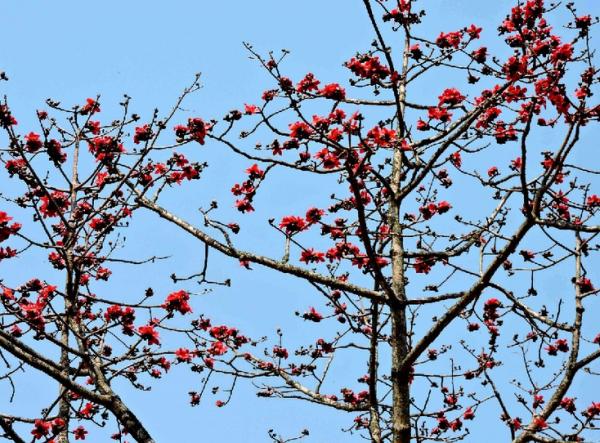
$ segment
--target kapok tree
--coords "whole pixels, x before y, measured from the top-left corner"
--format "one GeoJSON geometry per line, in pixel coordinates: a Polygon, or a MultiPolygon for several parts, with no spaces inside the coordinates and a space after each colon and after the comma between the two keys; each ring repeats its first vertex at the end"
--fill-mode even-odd
{"type": "MultiPolygon", "coordinates": [[[[592,58],[591,31],[598,20],[565,5],[572,18],[559,33],[551,21],[557,9],[538,0],[517,3],[498,28],[498,38],[508,46],[496,54],[478,43],[484,30],[475,25],[424,36],[418,31],[425,14],[415,1],[362,1],[375,38],[371,46],[349,58],[350,86],[320,80],[310,73],[294,81],[285,74],[285,53],[263,55],[246,45],[274,82],[258,102],[214,120],[195,116],[177,121],[180,103],[200,85],[197,77],[169,113],[140,123],[125,101],[123,118],[110,124],[96,121],[97,99],[72,110],[47,102],[63,119],[49,119],[45,111],[38,112],[42,132],[19,136],[7,103],[2,104],[0,122],[11,142],[2,157],[7,170],[27,188],[14,202],[31,212],[45,239],[39,240],[1,213],[2,240],[26,242],[22,250],[4,246],[0,257],[7,259],[31,249],[48,251],[50,264],[65,273],[64,288],[36,279],[11,287],[4,283],[1,347],[19,363],[46,373],[61,386],[55,401],[37,418],[3,416],[0,422],[7,438],[21,442],[16,423],[32,421],[34,439],[43,441],[85,438],[86,429],[74,422],[116,418],[118,441],[126,431],[138,442],[153,442],[147,430],[110,386],[114,379],[127,378],[135,388],[167,371],[171,364],[187,365],[198,374],[201,389],[190,392],[191,405],[200,404],[213,380],[233,382],[218,407],[233,401],[237,379],[260,380],[258,396],[300,399],[349,413],[348,430],[374,442],[453,441],[467,438],[471,432],[496,425],[514,442],[594,441],[595,425],[600,417],[600,399],[581,399],[571,386],[576,378],[597,386],[600,333],[594,321],[595,286],[592,272],[600,197],[594,193],[593,179],[598,172],[593,145],[578,143],[600,119],[600,108],[592,95],[600,79],[592,58]],[[114,236],[140,208],[146,208],[200,241],[206,256],[196,276],[172,276],[181,285],[229,284],[210,282],[208,254],[212,249],[239,261],[244,268],[263,266],[306,282],[322,299],[298,315],[308,342],[289,348],[283,329],[273,337],[254,341],[235,329],[236,312],[227,326],[212,325],[208,317],[191,313],[189,287],[162,297],[148,290],[138,303],[95,295],[110,274],[109,267],[119,237],[114,236]],[[249,164],[228,201],[212,201],[210,187],[189,196],[198,199],[203,221],[200,225],[185,221],[169,209],[168,190],[200,178],[206,153],[224,146],[249,164]],[[295,208],[276,220],[260,192],[280,170],[291,187],[315,179],[322,187],[313,207],[295,208]],[[269,231],[260,237],[282,248],[279,256],[263,254],[264,240],[252,250],[242,248],[245,219],[263,213],[269,231]],[[556,295],[538,290],[541,281],[561,275],[556,295]],[[37,343],[61,353],[57,363],[33,348],[37,343]],[[180,340],[173,350],[161,346],[162,333],[180,340]],[[234,205],[241,215],[235,221],[219,212],[234,205]],[[335,368],[343,354],[350,354],[353,367],[335,368]],[[80,163],[86,146],[94,162],[80,163]],[[42,173],[44,157],[50,159],[50,173],[42,173]]],[[[272,432],[273,441],[285,440],[272,432]]]]}

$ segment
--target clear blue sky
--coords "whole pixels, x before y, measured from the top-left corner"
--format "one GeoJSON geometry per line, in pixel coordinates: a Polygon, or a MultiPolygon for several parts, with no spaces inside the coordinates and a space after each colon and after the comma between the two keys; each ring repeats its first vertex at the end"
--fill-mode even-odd
{"type": "MultiPolygon", "coordinates": [[[[124,92],[133,98],[133,111],[148,117],[155,107],[166,110],[197,71],[202,73],[203,88],[184,105],[188,110],[204,117],[224,115],[227,111],[257,101],[262,91],[272,86],[264,72],[250,59],[241,42],[249,41],[261,52],[285,48],[292,51],[285,68],[293,79],[311,70],[325,81],[337,81],[345,71],[340,66],[358,50],[367,50],[373,36],[360,0],[246,1],[139,0],[91,2],[67,0],[53,2],[4,0],[0,14],[3,42],[0,52],[0,67],[10,78],[10,82],[0,84],[0,93],[7,94],[22,131],[34,124],[34,110],[42,107],[48,96],[70,106],[101,93],[103,117],[118,118],[115,112],[124,92]]],[[[338,431],[349,425],[350,416],[291,400],[258,399],[249,385],[242,386],[233,402],[224,409],[215,408],[213,399],[194,409],[187,406],[187,392],[198,385],[187,371],[177,371],[160,383],[155,383],[151,393],[132,394],[132,408],[147,424],[158,442],[267,442],[266,432],[270,427],[290,436],[307,426],[312,432],[311,442],[345,441],[351,437],[338,431]]],[[[271,334],[279,325],[293,329],[300,325],[292,313],[315,303],[315,295],[302,283],[281,278],[259,268],[251,273],[238,270],[236,263],[218,257],[214,263],[214,278],[233,276],[234,282],[232,289],[219,289],[194,307],[221,321],[229,320],[253,337],[271,334]]],[[[131,249],[141,256],[153,254],[177,255],[176,259],[147,268],[141,288],[140,277],[130,278],[116,272],[111,287],[138,293],[151,284],[156,291],[169,292],[173,287],[167,276],[196,270],[200,244],[166,226],[157,224],[152,216],[142,219],[152,223],[152,230],[132,228],[128,233],[131,249]]],[[[506,0],[427,0],[420,3],[430,11],[422,28],[429,37],[474,23],[484,27],[484,37],[490,38],[513,2],[506,0]]],[[[312,204],[319,187],[299,183],[296,190],[270,189],[265,213],[281,215],[290,196],[301,208],[312,204]]],[[[7,404],[4,386],[0,386],[0,412],[24,408],[41,389],[56,390],[55,386],[35,377],[29,377],[27,387],[19,388],[16,406],[7,404]]],[[[214,197],[230,202],[229,187],[240,178],[245,162],[233,162],[212,177],[220,191],[214,197]]],[[[171,194],[169,207],[191,218],[197,217],[184,196],[171,194]]],[[[600,13],[597,0],[576,1],[582,11],[600,13]]],[[[16,280],[33,276],[22,264],[9,269],[16,280]]],[[[107,441],[95,429],[86,441],[97,443],[107,441]]],[[[247,227],[264,226],[264,220],[250,220],[247,227]]],[[[212,162],[219,161],[219,155],[212,153],[212,162]]]]}

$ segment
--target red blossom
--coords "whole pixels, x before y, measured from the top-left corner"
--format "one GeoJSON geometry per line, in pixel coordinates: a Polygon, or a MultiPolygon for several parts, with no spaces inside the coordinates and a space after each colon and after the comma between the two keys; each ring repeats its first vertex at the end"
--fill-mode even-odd
{"type": "Polygon", "coordinates": [[[92,115],[96,113],[101,111],[99,105],[99,104],[96,100],[91,98],[87,98],[86,100],[86,104],[85,105],[81,107],[80,111],[79,111],[81,115],[92,115]]]}
{"type": "Polygon", "coordinates": [[[288,235],[291,235],[304,230],[308,227],[305,219],[301,217],[297,216],[286,216],[282,218],[279,227],[285,230],[288,235]]]}
{"type": "Polygon", "coordinates": [[[180,348],[175,351],[175,357],[176,355],[178,361],[181,362],[191,362],[192,358],[192,354],[191,353],[188,349],[184,348],[180,348]]]}
{"type": "Polygon", "coordinates": [[[331,83],[324,86],[319,92],[322,96],[331,99],[338,101],[345,99],[345,90],[339,84],[335,83],[331,83]]]}
{"type": "Polygon", "coordinates": [[[138,327],[138,332],[143,340],[147,340],[149,345],[154,345],[152,344],[159,345],[160,343],[159,338],[159,334],[152,325],[146,325],[138,327]]]}
{"type": "Polygon", "coordinates": [[[161,306],[164,309],[171,313],[174,311],[178,311],[180,314],[184,315],[192,312],[192,309],[188,302],[190,298],[189,293],[183,290],[179,290],[168,295],[165,301],[161,306]]]}
{"type": "Polygon", "coordinates": [[[323,318],[323,317],[314,307],[310,307],[308,312],[305,312],[302,316],[305,320],[309,320],[315,322],[320,322],[323,318]]]}
{"type": "Polygon", "coordinates": [[[73,433],[75,437],[75,440],[85,440],[88,433],[88,431],[82,426],[80,426],[75,429],[74,429],[73,433]]]}
{"type": "Polygon", "coordinates": [[[34,422],[34,428],[31,432],[31,434],[35,437],[33,438],[37,440],[41,439],[49,434],[51,427],[51,423],[40,419],[36,419],[34,422]]]}
{"type": "Polygon", "coordinates": [[[465,98],[458,89],[454,88],[445,89],[439,97],[439,101],[438,106],[440,107],[444,105],[452,106],[460,104],[465,98]]]}

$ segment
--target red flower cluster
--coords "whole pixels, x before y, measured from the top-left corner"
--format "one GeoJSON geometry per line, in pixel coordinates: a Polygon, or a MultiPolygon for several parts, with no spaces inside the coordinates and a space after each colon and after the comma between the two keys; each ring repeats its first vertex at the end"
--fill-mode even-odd
{"type": "Polygon", "coordinates": [[[164,309],[171,313],[174,311],[177,311],[183,315],[187,314],[192,312],[192,309],[188,302],[190,297],[188,292],[182,290],[174,292],[168,295],[165,301],[161,306],[164,309]]]}
{"type": "Polygon", "coordinates": [[[255,164],[245,170],[248,175],[248,179],[241,184],[235,184],[230,191],[236,196],[244,195],[244,198],[236,200],[235,205],[240,212],[244,213],[254,211],[252,204],[252,200],[256,192],[256,187],[264,177],[264,171],[260,169],[258,165],[255,164]]]}
{"type": "Polygon", "coordinates": [[[440,107],[444,105],[453,106],[457,105],[461,103],[465,100],[465,96],[462,95],[458,89],[454,88],[449,88],[444,90],[440,96],[438,97],[439,101],[438,106],[440,107]]]}
{"type": "Polygon", "coordinates": [[[176,135],[178,139],[183,140],[187,135],[192,140],[197,142],[202,145],[204,145],[206,136],[210,126],[205,123],[203,119],[199,118],[189,118],[187,126],[181,125],[177,125],[174,129],[176,135]]]}
{"type": "Polygon", "coordinates": [[[590,292],[595,291],[595,288],[592,283],[590,279],[586,277],[580,277],[576,282],[577,285],[582,293],[586,293],[590,292]]]}
{"type": "Polygon", "coordinates": [[[314,157],[322,161],[323,168],[328,170],[338,168],[340,165],[340,161],[338,155],[332,152],[328,148],[324,148],[317,152],[314,157]]]}
{"type": "Polygon", "coordinates": [[[146,124],[140,127],[136,127],[135,130],[134,138],[133,139],[135,144],[138,144],[143,141],[147,141],[151,139],[154,134],[153,134],[152,130],[148,124],[146,124]]]}
{"type": "Polygon", "coordinates": [[[439,48],[443,49],[447,49],[451,48],[458,49],[459,46],[462,40],[463,35],[463,31],[457,31],[455,32],[451,32],[447,33],[441,32],[437,38],[435,43],[439,48]]]}
{"type": "Polygon", "coordinates": [[[296,122],[289,125],[290,133],[290,137],[301,140],[304,139],[308,139],[314,131],[308,124],[304,122],[296,122]]]}
{"type": "Polygon", "coordinates": [[[301,254],[300,261],[306,263],[306,264],[324,262],[325,260],[325,254],[322,252],[316,251],[312,248],[309,248],[302,251],[301,254]]]}
{"type": "Polygon", "coordinates": [[[296,86],[296,91],[300,93],[307,93],[313,91],[317,91],[319,87],[320,81],[316,79],[312,73],[308,73],[296,86]]]}
{"type": "Polygon", "coordinates": [[[309,320],[315,322],[320,322],[323,318],[322,314],[319,313],[314,307],[310,307],[308,312],[305,312],[302,316],[305,320],[309,320]]]}
{"type": "Polygon", "coordinates": [[[282,218],[279,227],[283,229],[288,235],[292,235],[296,233],[300,232],[306,229],[308,225],[305,219],[301,217],[297,216],[286,216],[282,218]]]}
{"type": "Polygon", "coordinates": [[[369,145],[383,148],[387,148],[392,147],[396,140],[397,135],[396,131],[390,128],[383,127],[379,126],[375,126],[375,127],[369,130],[367,134],[367,142],[369,142],[369,145]]]}
{"type": "Polygon", "coordinates": [[[61,144],[56,139],[52,139],[46,142],[45,147],[47,153],[51,161],[52,161],[57,165],[61,164],[65,162],[67,157],[66,153],[63,152],[61,144]]]}
{"type": "Polygon", "coordinates": [[[64,420],[60,418],[57,418],[51,421],[47,421],[40,419],[34,420],[34,427],[31,433],[35,440],[39,440],[49,435],[55,435],[59,433],[65,426],[64,420]]]}
{"type": "Polygon", "coordinates": [[[54,217],[58,216],[68,209],[70,202],[67,194],[59,191],[55,191],[50,194],[42,196],[40,199],[42,203],[40,207],[40,211],[44,217],[54,217]]]}
{"type": "Polygon", "coordinates": [[[25,136],[25,150],[26,150],[31,153],[35,153],[43,147],[43,144],[40,138],[40,135],[33,132],[30,132],[29,134],[25,136]]]}
{"type": "Polygon", "coordinates": [[[381,63],[379,57],[365,54],[358,56],[358,58],[353,57],[350,61],[346,62],[345,66],[349,68],[353,73],[359,77],[370,80],[371,84],[377,84],[381,80],[387,78],[390,74],[390,69],[381,63]]]}
{"type": "Polygon", "coordinates": [[[425,220],[431,219],[431,217],[437,213],[442,214],[447,212],[451,209],[451,205],[446,201],[441,201],[438,203],[430,203],[419,208],[419,211],[422,215],[425,220]]]}
{"type": "Polygon", "coordinates": [[[86,104],[80,108],[80,111],[79,111],[81,115],[92,115],[96,113],[101,111],[99,103],[95,100],[91,98],[87,98],[86,100],[86,104]]]}
{"type": "Polygon", "coordinates": [[[17,120],[13,117],[8,107],[5,105],[0,104],[0,124],[3,128],[7,128],[10,126],[16,125],[17,124],[17,120]]]}
{"type": "Polygon", "coordinates": [[[127,335],[133,335],[133,323],[135,319],[135,310],[131,307],[124,307],[117,305],[113,305],[108,307],[105,313],[104,312],[104,317],[107,322],[112,321],[120,321],[123,327],[123,332],[127,335]]]}
{"type": "MultiPolygon", "coordinates": [[[[21,224],[17,223],[8,224],[13,219],[6,212],[0,211],[0,243],[1,243],[8,239],[12,235],[18,233],[21,228],[21,224]]],[[[9,247],[0,247],[0,262],[4,259],[9,258],[16,256],[17,252],[13,249],[9,247]]]]}
{"type": "Polygon", "coordinates": [[[512,81],[516,81],[518,80],[527,74],[528,66],[528,56],[523,56],[521,57],[511,56],[503,66],[502,70],[506,76],[507,80],[512,81]]]}
{"type": "Polygon", "coordinates": [[[158,331],[156,331],[154,325],[146,325],[138,327],[138,333],[142,339],[148,341],[148,344],[152,345],[153,344],[159,345],[160,344],[158,331]]]}
{"type": "Polygon", "coordinates": [[[340,101],[345,99],[345,90],[339,84],[335,83],[325,85],[320,91],[319,89],[319,94],[326,98],[332,99],[333,100],[340,101]]]}
{"type": "Polygon", "coordinates": [[[557,339],[554,344],[550,344],[546,347],[544,348],[547,350],[548,354],[552,356],[556,356],[558,351],[565,353],[569,351],[569,347],[568,343],[566,339],[557,339]]]}
{"type": "Polygon", "coordinates": [[[97,161],[107,165],[111,165],[119,154],[125,152],[125,150],[122,144],[112,137],[108,136],[102,136],[92,139],[89,143],[89,151],[93,154],[97,161]]]}

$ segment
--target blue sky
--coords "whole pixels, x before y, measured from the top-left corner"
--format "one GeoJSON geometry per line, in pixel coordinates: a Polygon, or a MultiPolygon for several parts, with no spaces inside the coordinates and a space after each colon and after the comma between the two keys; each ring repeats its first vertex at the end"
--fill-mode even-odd
{"type": "MultiPolygon", "coordinates": [[[[34,124],[34,112],[50,97],[70,106],[101,93],[103,116],[117,117],[117,104],[125,93],[134,98],[132,110],[147,118],[155,107],[166,111],[196,72],[202,72],[203,88],[183,105],[189,113],[207,117],[220,116],[244,103],[257,102],[262,91],[272,86],[264,72],[250,59],[241,42],[251,42],[260,53],[284,48],[292,51],[285,66],[290,77],[295,79],[310,70],[325,81],[335,81],[345,75],[341,65],[358,50],[367,50],[373,36],[360,0],[253,1],[125,1],[109,0],[94,3],[69,0],[54,2],[5,0],[0,21],[5,38],[0,53],[0,70],[5,70],[11,82],[0,84],[0,93],[7,94],[22,131],[34,124]]],[[[155,383],[151,393],[132,393],[132,408],[146,422],[158,442],[232,441],[267,442],[266,431],[271,428],[291,436],[307,426],[312,432],[311,442],[347,441],[338,429],[349,426],[349,416],[290,400],[267,400],[255,398],[251,385],[242,385],[230,406],[217,410],[211,400],[196,408],[186,407],[187,391],[194,388],[195,379],[185,371],[177,370],[162,383],[155,383]]],[[[255,336],[271,334],[279,325],[293,330],[302,325],[292,314],[317,302],[307,286],[260,269],[250,273],[239,271],[236,264],[216,256],[213,278],[234,277],[232,289],[218,289],[194,307],[220,320],[232,319],[245,332],[255,336]]],[[[172,272],[183,273],[196,270],[200,255],[199,243],[168,226],[157,224],[152,216],[142,216],[128,234],[130,248],[140,255],[173,255],[177,258],[146,268],[142,288],[139,278],[116,272],[112,285],[122,291],[142,291],[147,285],[166,292],[174,289],[168,277],[172,272]]],[[[484,38],[493,38],[495,29],[514,2],[505,0],[486,2],[479,0],[427,0],[420,3],[430,11],[422,28],[429,37],[475,23],[484,28],[484,38]]],[[[319,184],[296,183],[289,188],[273,186],[264,197],[266,211],[278,216],[286,213],[290,199],[299,207],[308,207],[318,198],[319,184]]],[[[247,163],[234,161],[207,176],[215,185],[214,198],[230,200],[229,187],[238,180],[247,163]]],[[[55,386],[40,378],[29,376],[27,385],[19,391],[15,408],[24,408],[40,390],[55,390],[55,386]]],[[[192,219],[199,219],[187,196],[172,191],[168,200],[170,208],[192,219]]],[[[581,11],[600,12],[596,0],[577,1],[581,11]]],[[[11,276],[32,277],[23,265],[14,266],[11,276]]],[[[264,226],[264,220],[252,219],[247,222],[248,230],[264,226]]],[[[106,441],[98,433],[87,438],[92,443],[106,441]]],[[[13,407],[0,400],[0,411],[7,412],[13,407]]],[[[220,153],[211,152],[211,161],[219,163],[220,153]]],[[[273,244],[260,246],[277,251],[273,244]]],[[[247,237],[250,246],[257,240],[247,237]]],[[[204,192],[200,183],[196,191],[204,192]]],[[[353,361],[346,362],[351,371],[353,361]]]]}

